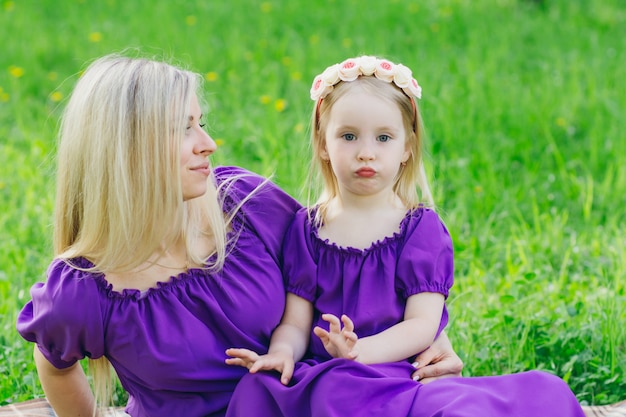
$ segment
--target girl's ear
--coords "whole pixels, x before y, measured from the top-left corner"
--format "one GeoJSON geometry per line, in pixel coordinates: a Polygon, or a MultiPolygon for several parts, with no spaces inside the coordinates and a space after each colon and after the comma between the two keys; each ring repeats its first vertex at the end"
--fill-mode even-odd
{"type": "Polygon", "coordinates": [[[406,149],[403,154],[403,156],[401,160],[402,163],[406,163],[410,158],[412,154],[412,152],[408,149],[406,149]]]}
{"type": "Polygon", "coordinates": [[[326,145],[325,142],[321,150],[320,151],[320,156],[322,160],[327,161],[330,159],[328,152],[326,148],[326,145]]]}

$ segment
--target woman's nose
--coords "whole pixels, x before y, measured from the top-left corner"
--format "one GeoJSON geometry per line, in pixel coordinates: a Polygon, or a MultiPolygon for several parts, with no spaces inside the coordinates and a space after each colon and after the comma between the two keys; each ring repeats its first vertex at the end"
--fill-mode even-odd
{"type": "Polygon", "coordinates": [[[197,145],[198,153],[209,155],[215,152],[217,148],[217,144],[209,134],[201,128],[200,138],[197,145]]]}

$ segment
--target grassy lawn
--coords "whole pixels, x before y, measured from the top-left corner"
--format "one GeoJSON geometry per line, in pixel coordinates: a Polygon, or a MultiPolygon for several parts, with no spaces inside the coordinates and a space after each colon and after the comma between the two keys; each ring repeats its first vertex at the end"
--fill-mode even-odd
{"type": "Polygon", "coordinates": [[[626,56],[626,9],[622,0],[445,0],[327,1],[291,0],[249,1],[0,0],[0,27],[4,31],[0,56],[0,405],[42,396],[32,359],[32,348],[15,332],[15,316],[29,297],[29,286],[42,279],[51,257],[51,218],[53,202],[55,137],[59,113],[85,63],[103,54],[130,48],[172,60],[205,75],[211,133],[221,146],[215,157],[215,164],[237,164],[269,176],[304,203],[303,183],[308,169],[308,122],[312,104],[308,93],[313,76],[331,64],[359,54],[379,55],[409,66],[423,88],[421,107],[427,130],[428,166],[438,207],[455,241],[456,279],[449,302],[451,318],[448,333],[465,363],[464,375],[486,375],[541,369],[563,376],[583,404],[600,404],[620,400],[626,391],[626,95],[623,90],[626,56]]]}

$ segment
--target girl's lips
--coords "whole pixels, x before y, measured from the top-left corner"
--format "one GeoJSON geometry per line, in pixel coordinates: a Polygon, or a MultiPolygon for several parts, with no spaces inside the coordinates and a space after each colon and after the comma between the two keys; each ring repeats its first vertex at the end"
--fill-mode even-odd
{"type": "Polygon", "coordinates": [[[365,177],[368,178],[373,176],[377,173],[376,172],[374,169],[367,167],[363,167],[365,168],[361,168],[356,171],[356,174],[361,177],[365,177]]]}

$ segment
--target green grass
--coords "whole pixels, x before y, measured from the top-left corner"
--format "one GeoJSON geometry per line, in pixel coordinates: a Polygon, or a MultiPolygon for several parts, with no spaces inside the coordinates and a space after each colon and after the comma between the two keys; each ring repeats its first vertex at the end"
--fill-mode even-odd
{"type": "Polygon", "coordinates": [[[0,405],[43,395],[31,360],[31,347],[13,330],[17,312],[29,298],[28,288],[42,278],[50,259],[50,227],[54,189],[54,140],[59,113],[83,65],[94,57],[129,47],[173,59],[207,76],[210,132],[222,144],[215,162],[238,164],[263,174],[274,174],[275,181],[304,202],[301,186],[307,173],[307,124],[312,103],[307,96],[311,79],[328,65],[364,53],[384,56],[409,66],[425,91],[421,106],[427,130],[428,163],[437,202],[456,244],[456,281],[449,303],[451,314],[450,337],[465,362],[465,375],[490,375],[540,368],[565,378],[582,403],[599,404],[619,400],[626,391],[626,242],[624,236],[626,217],[626,101],[623,64],[626,60],[626,11],[621,0],[591,2],[580,0],[519,0],[329,1],[322,3],[305,0],[245,1],[60,0],[0,0],[0,26],[4,31],[0,61],[0,405]]]}

